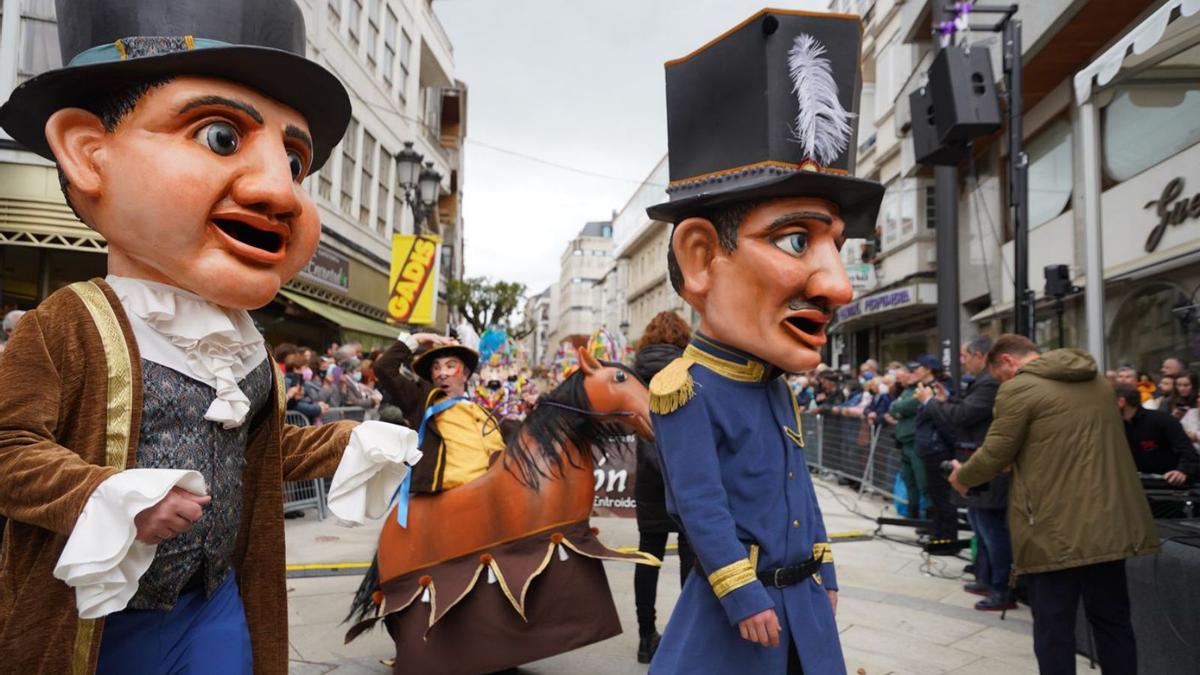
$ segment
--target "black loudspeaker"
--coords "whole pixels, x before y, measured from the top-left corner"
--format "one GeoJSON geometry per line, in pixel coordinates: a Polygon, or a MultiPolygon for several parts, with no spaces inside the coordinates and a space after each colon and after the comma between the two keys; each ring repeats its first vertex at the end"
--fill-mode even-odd
{"type": "Polygon", "coordinates": [[[943,143],[964,143],[975,138],[989,135],[999,130],[1002,124],[998,98],[988,50],[980,46],[969,50],[963,47],[951,46],[938,51],[930,68],[928,89],[931,93],[936,114],[936,127],[939,140],[943,143]]]}
{"type": "Polygon", "coordinates": [[[928,88],[919,88],[910,94],[909,99],[911,114],[911,133],[913,141],[915,160],[917,164],[930,165],[957,166],[966,156],[966,145],[944,145],[940,142],[936,127],[935,108],[928,88]]]}
{"type": "Polygon", "coordinates": [[[1062,264],[1057,264],[1055,265],[1048,265],[1044,267],[1045,285],[1045,295],[1053,297],[1063,297],[1075,291],[1075,288],[1071,281],[1068,265],[1062,264]]]}

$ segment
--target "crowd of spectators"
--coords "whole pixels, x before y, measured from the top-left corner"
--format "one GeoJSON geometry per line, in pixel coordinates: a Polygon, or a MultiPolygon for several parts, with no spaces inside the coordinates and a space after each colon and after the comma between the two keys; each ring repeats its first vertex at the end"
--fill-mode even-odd
{"type": "MultiPolygon", "coordinates": [[[[966,589],[986,597],[976,607],[985,610],[1012,608],[1012,598],[1004,593],[1012,556],[1006,527],[1007,473],[961,500],[951,494],[943,466],[947,460],[966,461],[986,436],[999,383],[990,374],[986,355],[993,344],[986,338],[976,338],[962,347],[963,381],[951,383],[937,357],[926,354],[906,363],[894,361],[881,368],[875,359],[864,360],[856,371],[822,365],[811,371],[787,376],[789,384],[803,412],[863,420],[881,434],[891,434],[905,494],[902,513],[933,523],[917,531],[933,542],[957,539],[958,507],[966,504],[972,527],[981,540],[977,580],[966,589]]],[[[1124,425],[1130,453],[1143,480],[1165,482],[1168,489],[1182,489],[1200,480],[1200,409],[1197,404],[1198,378],[1181,358],[1166,358],[1157,374],[1143,373],[1128,365],[1107,372],[1124,425]]],[[[1179,501],[1151,505],[1156,517],[1180,517],[1179,501]]]]}
{"type": "Polygon", "coordinates": [[[311,348],[284,342],[274,348],[274,359],[283,374],[288,411],[300,412],[312,424],[320,424],[332,409],[355,408],[365,410],[377,410],[383,397],[377,386],[372,366],[383,350],[364,353],[361,343],[351,343],[344,345],[332,344],[320,355],[311,348]]]}

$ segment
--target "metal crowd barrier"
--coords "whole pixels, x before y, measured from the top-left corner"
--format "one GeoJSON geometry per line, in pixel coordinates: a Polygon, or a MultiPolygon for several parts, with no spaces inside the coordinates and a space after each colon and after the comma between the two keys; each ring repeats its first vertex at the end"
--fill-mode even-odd
{"type": "MultiPolygon", "coordinates": [[[[302,481],[284,482],[283,487],[283,512],[300,511],[309,508],[316,508],[319,521],[323,520],[327,515],[325,487],[320,479],[302,481]]],[[[285,423],[296,426],[310,426],[308,418],[298,411],[286,411],[285,416],[285,423]]]]}
{"type": "Polygon", "coordinates": [[[804,429],[805,451],[809,466],[820,474],[838,476],[856,485],[860,496],[867,493],[879,494],[895,500],[894,488],[896,476],[901,466],[901,450],[890,428],[871,425],[867,419],[830,415],[805,413],[802,420],[804,429]]]}

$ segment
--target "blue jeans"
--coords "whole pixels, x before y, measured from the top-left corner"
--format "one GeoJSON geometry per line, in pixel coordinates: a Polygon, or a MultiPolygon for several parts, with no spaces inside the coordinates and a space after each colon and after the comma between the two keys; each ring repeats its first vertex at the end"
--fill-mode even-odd
{"type": "Polygon", "coordinates": [[[213,673],[225,675],[252,675],[252,653],[244,609],[234,575],[231,570],[225,580],[207,600],[202,590],[182,593],[173,609],[164,611],[150,610],[125,610],[108,616],[104,624],[96,675],[203,675],[213,673]]]}
{"type": "Polygon", "coordinates": [[[976,578],[994,591],[1002,591],[1008,587],[1008,580],[1012,565],[1012,551],[1006,509],[982,508],[968,508],[968,519],[977,537],[978,551],[976,578]]]}

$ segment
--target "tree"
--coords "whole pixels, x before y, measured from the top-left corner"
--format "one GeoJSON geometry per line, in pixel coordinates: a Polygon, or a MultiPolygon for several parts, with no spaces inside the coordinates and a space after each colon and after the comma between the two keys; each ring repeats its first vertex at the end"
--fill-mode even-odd
{"type": "Polygon", "coordinates": [[[486,277],[475,277],[466,279],[450,281],[447,293],[447,301],[451,308],[458,310],[477,333],[481,335],[491,326],[503,327],[513,339],[520,339],[531,333],[531,327],[519,320],[514,328],[513,315],[518,309],[525,296],[526,286],[517,282],[493,281],[486,277]]]}

